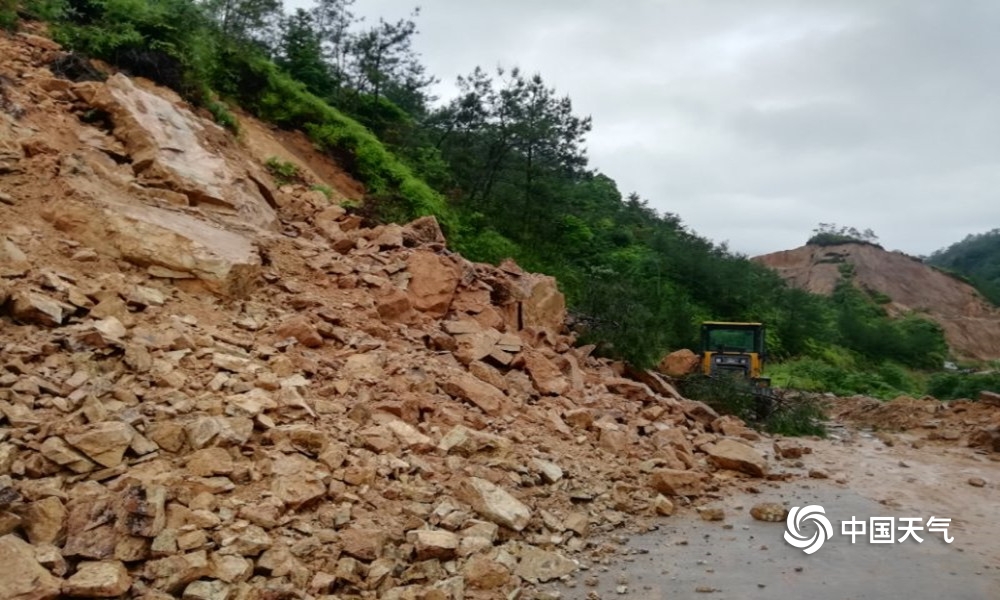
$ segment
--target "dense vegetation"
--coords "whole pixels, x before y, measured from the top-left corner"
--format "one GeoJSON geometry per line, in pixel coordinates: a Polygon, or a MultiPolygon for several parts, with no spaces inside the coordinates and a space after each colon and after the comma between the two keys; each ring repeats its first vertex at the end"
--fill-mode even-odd
{"type": "MultiPolygon", "coordinates": [[[[450,244],[471,259],[495,262],[511,256],[525,267],[557,276],[572,308],[576,328],[604,352],[644,367],[652,364],[668,350],[697,345],[698,322],[708,319],[766,321],[771,358],[793,360],[827,383],[835,379],[841,392],[877,391],[909,391],[908,370],[937,367],[947,354],[939,327],[916,316],[892,321],[873,299],[850,284],[849,273],[833,298],[822,298],[789,287],[773,272],[690,231],[676,214],[655,212],[637,193],[622,195],[613,180],[588,166],[585,141],[592,120],[575,114],[571,100],[548,86],[541,76],[516,69],[476,70],[458,80],[460,95],[443,103],[428,95],[435,78],[427,74],[413,48],[415,17],[366,25],[351,15],[352,0],[319,0],[312,8],[286,13],[278,0],[27,0],[20,5],[21,17],[46,19],[55,38],[82,55],[100,58],[132,74],[145,76],[177,90],[235,132],[239,127],[226,105],[231,102],[276,125],[304,130],[316,144],[367,186],[367,213],[384,220],[403,220],[434,213],[444,225],[450,244]]],[[[817,242],[843,240],[874,243],[874,234],[821,223],[817,242]]],[[[9,0],[0,1],[0,24],[17,22],[9,0]]],[[[269,165],[278,177],[293,177],[284,164],[269,165]]]]}
{"type": "Polygon", "coordinates": [[[820,223],[817,228],[813,230],[813,235],[808,239],[807,244],[822,246],[829,246],[852,243],[859,244],[867,244],[881,247],[878,243],[878,238],[872,229],[859,230],[853,227],[845,226],[839,226],[833,223],[820,223]]]}
{"type": "Polygon", "coordinates": [[[1000,306],[1000,229],[995,229],[981,234],[969,235],[963,240],[932,254],[927,260],[929,264],[964,277],[995,305],[1000,306]]]}

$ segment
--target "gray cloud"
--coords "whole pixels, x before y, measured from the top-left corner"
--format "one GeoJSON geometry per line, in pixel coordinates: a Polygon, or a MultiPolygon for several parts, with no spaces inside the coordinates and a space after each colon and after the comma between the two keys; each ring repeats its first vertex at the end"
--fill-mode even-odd
{"type": "MultiPolygon", "coordinates": [[[[464,0],[424,0],[416,45],[430,71],[443,78],[437,94],[446,99],[454,91],[453,78],[478,66],[514,65],[542,75],[548,83],[573,99],[576,110],[595,119],[588,145],[592,166],[615,178],[623,192],[637,191],[656,208],[679,214],[696,232],[752,255],[800,245],[819,221],[874,228],[886,247],[923,255],[974,233],[1000,226],[1000,70],[993,64],[1000,53],[1000,4],[991,0],[861,0],[827,3],[786,0],[739,1],[634,0],[629,3],[593,0],[509,0],[501,3],[464,0]]],[[[371,20],[407,16],[414,0],[359,0],[356,10],[371,20]]]]}

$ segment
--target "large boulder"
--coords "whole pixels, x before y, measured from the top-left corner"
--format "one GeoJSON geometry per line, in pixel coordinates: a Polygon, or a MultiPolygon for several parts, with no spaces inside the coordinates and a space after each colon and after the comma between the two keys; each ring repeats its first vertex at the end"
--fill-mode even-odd
{"type": "Polygon", "coordinates": [[[524,275],[521,280],[522,288],[527,292],[521,303],[521,312],[522,326],[526,328],[530,327],[543,328],[557,332],[561,332],[565,326],[566,312],[565,296],[558,290],[555,278],[544,275],[531,273],[524,275]]]}
{"type": "Polygon", "coordinates": [[[700,363],[700,359],[698,355],[689,349],[682,349],[670,353],[663,357],[658,365],[657,370],[671,377],[680,378],[696,371],[700,363]]]}
{"type": "Polygon", "coordinates": [[[106,202],[91,206],[76,202],[63,202],[45,211],[44,216],[57,227],[100,252],[149,268],[150,274],[177,279],[199,279],[210,290],[227,296],[242,297],[250,293],[260,272],[261,261],[258,251],[250,238],[183,213],[144,205],[106,202]]]}
{"type": "Polygon", "coordinates": [[[411,307],[432,316],[441,317],[447,314],[459,282],[460,272],[454,262],[447,258],[429,251],[419,250],[408,256],[407,265],[411,277],[409,283],[408,292],[411,307]]]}
{"type": "Polygon", "coordinates": [[[757,477],[765,477],[768,468],[766,460],[762,454],[750,446],[728,438],[724,438],[713,444],[706,445],[703,449],[708,454],[709,460],[720,468],[738,471],[757,477]]]}

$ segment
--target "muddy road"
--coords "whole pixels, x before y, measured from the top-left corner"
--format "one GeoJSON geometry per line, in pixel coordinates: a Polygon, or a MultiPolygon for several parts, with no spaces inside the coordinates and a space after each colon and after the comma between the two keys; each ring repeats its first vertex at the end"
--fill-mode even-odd
{"type": "MultiPolygon", "coordinates": [[[[744,599],[808,598],[820,600],[948,598],[978,600],[1000,597],[1000,457],[961,447],[929,446],[914,449],[907,434],[877,437],[871,433],[834,426],[827,440],[807,442],[815,450],[800,461],[779,461],[775,469],[804,476],[788,483],[760,485],[760,493],[729,496],[712,505],[725,509],[725,521],[702,522],[692,510],[660,520],[657,531],[629,538],[620,556],[608,564],[593,564],[573,582],[547,587],[565,598],[677,598],[744,599]],[[823,505],[834,534],[815,552],[808,555],[783,540],[786,524],[754,521],[749,513],[751,505],[771,501],[793,506],[823,505]],[[872,517],[894,517],[896,541],[903,536],[900,518],[919,518],[921,544],[911,538],[902,542],[873,544],[866,535],[852,539],[842,533],[842,521],[868,521],[872,517]],[[927,532],[929,517],[951,518],[948,534],[954,541],[946,544],[943,532],[927,532]],[[826,479],[807,478],[809,470],[819,470],[829,475],[826,479]]],[[[802,529],[808,538],[817,527],[807,523],[802,529]]]]}

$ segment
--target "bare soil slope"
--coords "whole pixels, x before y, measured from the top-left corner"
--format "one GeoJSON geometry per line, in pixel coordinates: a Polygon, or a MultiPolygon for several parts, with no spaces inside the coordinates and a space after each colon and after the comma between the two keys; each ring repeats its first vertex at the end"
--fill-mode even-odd
{"type": "Polygon", "coordinates": [[[869,244],[844,244],[825,247],[810,245],[795,249],[759,256],[755,260],[773,269],[795,286],[819,294],[831,294],[841,277],[839,269],[844,264],[854,265],[854,283],[863,289],[884,294],[892,300],[887,309],[896,314],[914,311],[924,314],[941,324],[951,349],[960,356],[982,360],[1000,359],[1000,312],[979,294],[974,287],[924,264],[919,260],[897,252],[889,252],[869,244]]]}

